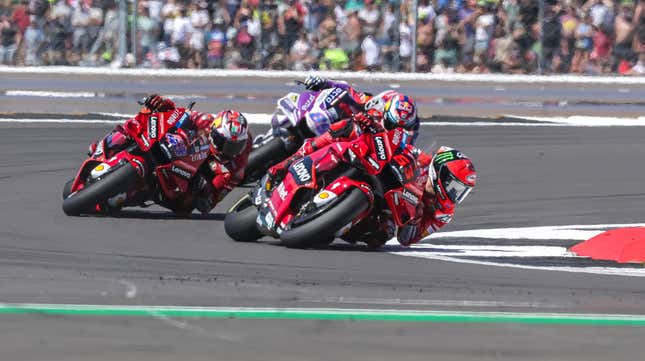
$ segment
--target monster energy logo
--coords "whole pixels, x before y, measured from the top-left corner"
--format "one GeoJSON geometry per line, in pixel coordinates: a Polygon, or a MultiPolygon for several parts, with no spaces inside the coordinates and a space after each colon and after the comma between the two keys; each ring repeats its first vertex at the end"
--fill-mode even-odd
{"type": "Polygon", "coordinates": [[[444,153],[437,154],[435,157],[435,161],[437,164],[441,164],[455,159],[455,156],[453,152],[442,152],[444,153]]]}

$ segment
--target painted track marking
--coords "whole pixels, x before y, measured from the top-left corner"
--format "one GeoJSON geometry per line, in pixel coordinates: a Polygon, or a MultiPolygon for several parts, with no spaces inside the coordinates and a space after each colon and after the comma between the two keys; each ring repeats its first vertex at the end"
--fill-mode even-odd
{"type": "Polygon", "coordinates": [[[645,277],[645,268],[638,265],[630,267],[570,266],[537,265],[526,262],[527,258],[538,258],[542,257],[563,260],[570,259],[572,264],[576,261],[587,259],[575,255],[562,246],[549,246],[535,245],[541,240],[546,240],[569,244],[571,240],[585,240],[612,228],[635,227],[643,227],[645,223],[625,224],[576,225],[560,226],[481,229],[437,233],[408,248],[400,246],[394,238],[387,243],[386,251],[394,255],[431,259],[459,263],[537,270],[622,276],[645,277]],[[476,245],[479,239],[499,240],[498,244],[476,245]],[[504,243],[508,240],[517,240],[528,243],[525,245],[509,245],[504,243]],[[452,245],[436,244],[441,240],[454,240],[452,245]],[[453,244],[461,241],[464,244],[453,244]],[[503,258],[507,261],[500,262],[503,258]],[[514,258],[514,262],[508,262],[514,258]]]}
{"type": "Polygon", "coordinates": [[[248,308],[202,307],[86,305],[58,304],[0,304],[0,314],[33,314],[77,316],[154,317],[207,318],[270,319],[293,320],[337,320],[360,321],[427,322],[460,323],[502,323],[597,326],[632,326],[645,327],[645,315],[571,314],[557,313],[462,312],[378,309],[292,308],[248,308]]]}

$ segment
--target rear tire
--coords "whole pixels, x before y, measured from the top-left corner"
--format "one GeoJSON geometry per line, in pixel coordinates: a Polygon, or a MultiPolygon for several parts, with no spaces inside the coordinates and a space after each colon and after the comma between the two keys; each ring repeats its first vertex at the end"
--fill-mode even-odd
{"type": "Polygon", "coordinates": [[[256,222],[258,212],[249,195],[247,194],[239,200],[229,209],[225,218],[225,231],[228,236],[235,241],[240,242],[253,242],[263,237],[263,234],[258,230],[256,222]]]}
{"type": "Polygon", "coordinates": [[[131,164],[128,163],[109,173],[103,178],[87,186],[75,193],[69,195],[63,201],[62,207],[65,214],[72,216],[78,215],[82,213],[92,213],[96,205],[104,202],[111,197],[119,193],[127,191],[137,180],[139,176],[135,168],[131,164]]]}
{"type": "Polygon", "coordinates": [[[356,218],[369,207],[369,201],[363,192],[358,189],[352,189],[349,194],[335,205],[308,222],[283,232],[280,237],[282,244],[290,248],[301,248],[319,246],[325,242],[329,243],[334,240],[336,232],[356,218]]]}
{"type": "Polygon", "coordinates": [[[264,145],[251,152],[249,156],[247,165],[245,169],[245,177],[243,183],[250,183],[255,182],[261,178],[271,166],[287,158],[290,154],[282,138],[278,137],[277,136],[264,145]]]}

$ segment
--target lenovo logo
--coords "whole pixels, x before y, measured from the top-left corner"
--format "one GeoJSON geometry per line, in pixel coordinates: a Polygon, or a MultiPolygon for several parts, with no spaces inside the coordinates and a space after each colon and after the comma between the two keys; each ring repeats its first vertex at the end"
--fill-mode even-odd
{"type": "Polygon", "coordinates": [[[158,135],[158,128],[157,130],[158,124],[158,118],[155,116],[151,116],[149,120],[149,126],[148,133],[150,138],[152,139],[156,139],[158,135]]]}
{"type": "Polygon", "coordinates": [[[374,140],[376,148],[377,154],[377,158],[382,161],[387,160],[387,155],[386,153],[384,141],[382,137],[374,137],[374,140]]]}
{"type": "Polygon", "coordinates": [[[190,179],[191,177],[191,173],[188,171],[182,168],[172,165],[171,170],[174,173],[185,179],[190,179]]]}

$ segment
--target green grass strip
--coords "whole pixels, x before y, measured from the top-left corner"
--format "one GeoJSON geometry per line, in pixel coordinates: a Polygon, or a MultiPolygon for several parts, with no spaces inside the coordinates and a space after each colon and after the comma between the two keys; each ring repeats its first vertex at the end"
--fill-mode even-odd
{"type": "Polygon", "coordinates": [[[340,320],[363,321],[422,322],[455,323],[509,323],[551,325],[623,326],[645,327],[645,315],[609,315],[587,314],[477,312],[421,311],[364,309],[323,309],[289,308],[280,309],[258,308],[194,307],[82,305],[20,304],[0,304],[0,314],[34,314],[80,316],[154,317],[201,318],[269,319],[292,320],[340,320]]]}

